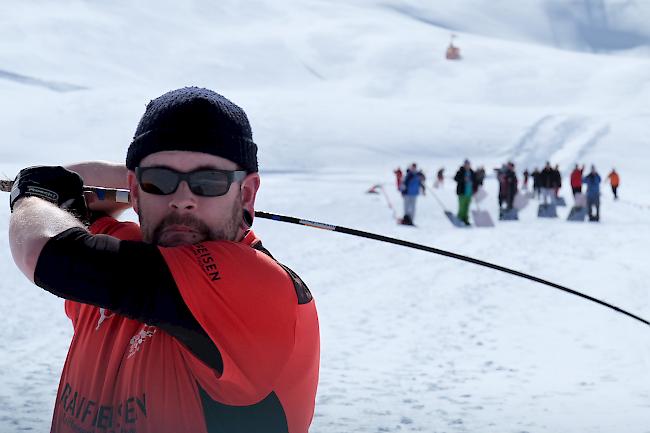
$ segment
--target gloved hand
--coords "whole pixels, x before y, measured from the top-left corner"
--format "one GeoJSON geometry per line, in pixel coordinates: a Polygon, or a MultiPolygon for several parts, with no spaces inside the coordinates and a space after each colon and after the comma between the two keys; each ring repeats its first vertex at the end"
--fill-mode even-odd
{"type": "Polygon", "coordinates": [[[59,166],[33,166],[21,170],[14,181],[10,197],[10,207],[12,212],[15,203],[18,199],[29,196],[37,197],[46,200],[71,213],[83,221],[87,221],[88,213],[83,192],[83,181],[79,174],[59,166]]]}

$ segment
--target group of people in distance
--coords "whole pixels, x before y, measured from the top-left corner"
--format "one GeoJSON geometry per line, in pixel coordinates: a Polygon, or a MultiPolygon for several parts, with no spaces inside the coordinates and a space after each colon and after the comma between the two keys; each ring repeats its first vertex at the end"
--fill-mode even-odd
{"type": "MultiPolygon", "coordinates": [[[[469,216],[469,209],[472,199],[482,186],[486,176],[485,168],[481,166],[473,171],[470,160],[466,159],[456,172],[453,179],[456,183],[456,192],[458,199],[458,219],[466,225],[470,225],[469,216]]],[[[521,185],[523,190],[528,190],[528,181],[532,178],[533,196],[546,205],[556,205],[562,185],[562,175],[557,164],[553,167],[547,161],[542,170],[535,168],[532,173],[525,168],[521,185]]],[[[400,222],[405,225],[413,225],[417,196],[426,193],[426,176],[416,163],[412,163],[404,174],[399,167],[394,171],[397,188],[404,198],[404,216],[400,222]]],[[[582,194],[583,185],[585,185],[586,205],[590,221],[600,221],[600,186],[602,179],[593,164],[588,174],[584,174],[585,166],[576,164],[570,175],[570,185],[578,206],[577,194],[582,194]]],[[[516,195],[519,191],[519,181],[514,163],[510,161],[498,168],[494,168],[495,177],[499,183],[498,202],[501,216],[514,208],[516,195]]],[[[620,176],[613,168],[606,179],[610,183],[614,199],[618,200],[618,188],[620,184],[620,176]]],[[[444,186],[444,168],[440,168],[436,173],[436,178],[433,184],[435,189],[444,186]]]]}
{"type": "MultiPolygon", "coordinates": [[[[576,164],[569,177],[573,195],[576,200],[576,205],[578,205],[578,195],[582,193],[583,184],[586,186],[585,196],[589,219],[591,221],[600,221],[600,186],[602,179],[596,169],[595,165],[592,165],[588,174],[584,175],[585,165],[580,166],[576,164]]],[[[544,168],[540,171],[536,169],[532,172],[534,196],[538,198],[542,197],[544,204],[555,204],[561,184],[562,177],[560,173],[557,165],[552,169],[548,161],[544,168]]],[[[617,171],[613,168],[606,178],[610,183],[614,199],[618,201],[618,189],[620,182],[620,177],[617,171]]]]}

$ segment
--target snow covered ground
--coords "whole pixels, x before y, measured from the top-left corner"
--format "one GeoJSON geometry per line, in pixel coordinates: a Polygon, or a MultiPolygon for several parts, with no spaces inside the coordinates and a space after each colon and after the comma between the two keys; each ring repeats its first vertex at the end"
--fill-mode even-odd
{"type": "MultiPolygon", "coordinates": [[[[199,84],[221,92],[247,109],[259,147],[263,182],[257,208],[376,232],[461,253],[527,272],[598,297],[646,318],[650,317],[650,270],[648,262],[650,191],[647,187],[650,127],[650,9],[649,2],[604,0],[566,1],[543,0],[482,2],[344,1],[271,1],[105,2],[74,0],[55,2],[6,0],[0,19],[0,131],[0,172],[11,178],[22,166],[94,159],[121,160],[146,102],[171,88],[199,84]],[[522,211],[518,222],[498,223],[494,229],[453,229],[432,194],[419,198],[415,229],[396,225],[383,196],[364,194],[371,185],[382,182],[399,214],[402,202],[393,186],[392,170],[416,160],[430,177],[442,165],[450,176],[465,157],[489,169],[512,158],[521,170],[551,160],[567,173],[574,163],[596,164],[603,175],[614,165],[622,175],[621,200],[615,203],[604,187],[601,224],[567,223],[565,208],[557,220],[538,220],[535,201],[522,211]],[[444,50],[453,31],[464,59],[457,63],[444,61],[444,50]]],[[[312,432],[650,432],[650,328],[604,308],[539,284],[438,256],[338,234],[257,219],[254,226],[268,248],[303,277],[317,298],[322,332],[321,378],[312,432]]],[[[11,260],[6,235],[1,235],[0,286],[0,432],[47,431],[59,376],[70,339],[70,327],[59,300],[26,282],[11,260]]],[[[455,212],[455,185],[449,180],[436,194],[446,207],[455,212]]],[[[496,181],[487,179],[488,198],[482,206],[496,217],[496,181]]],[[[8,209],[2,208],[0,220],[6,234],[8,209]]]]}

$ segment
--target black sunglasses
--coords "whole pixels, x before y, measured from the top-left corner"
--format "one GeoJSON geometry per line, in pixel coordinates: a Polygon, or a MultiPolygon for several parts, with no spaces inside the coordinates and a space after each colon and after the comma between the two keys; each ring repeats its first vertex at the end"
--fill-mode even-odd
{"type": "Polygon", "coordinates": [[[228,191],[232,183],[242,181],[247,175],[246,171],[239,170],[233,171],[214,169],[200,169],[189,172],[180,172],[167,167],[136,167],[135,171],[138,182],[142,190],[148,193],[158,195],[168,195],[174,193],[177,189],[181,181],[186,181],[192,193],[199,196],[214,197],[225,195],[228,191]]]}

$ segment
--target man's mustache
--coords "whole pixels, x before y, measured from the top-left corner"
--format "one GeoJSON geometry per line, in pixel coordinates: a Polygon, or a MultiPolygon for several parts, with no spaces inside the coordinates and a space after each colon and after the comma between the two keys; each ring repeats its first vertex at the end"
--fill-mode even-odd
{"type": "Polygon", "coordinates": [[[189,227],[193,229],[201,234],[205,235],[209,234],[210,230],[208,226],[204,222],[192,215],[186,214],[173,213],[168,215],[159,223],[154,231],[153,236],[154,239],[158,239],[162,233],[167,227],[175,225],[181,225],[189,227]]]}

